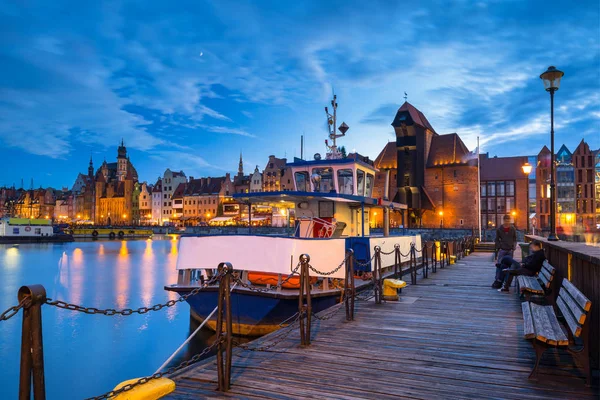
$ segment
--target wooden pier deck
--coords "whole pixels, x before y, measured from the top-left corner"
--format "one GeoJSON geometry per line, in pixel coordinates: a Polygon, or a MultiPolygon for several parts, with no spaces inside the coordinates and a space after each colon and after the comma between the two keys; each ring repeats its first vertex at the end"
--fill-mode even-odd
{"type": "MultiPolygon", "coordinates": [[[[418,284],[404,289],[400,301],[377,305],[372,301],[358,303],[354,322],[346,322],[343,310],[328,321],[313,321],[312,345],[304,348],[299,346],[299,331],[294,331],[281,342],[266,351],[237,350],[233,357],[231,390],[226,393],[216,392],[217,375],[214,357],[186,370],[175,377],[177,388],[167,399],[223,398],[274,399],[295,399],[306,398],[331,399],[599,399],[598,375],[592,388],[586,388],[581,370],[573,368],[573,359],[565,352],[548,351],[543,358],[539,382],[528,381],[528,376],[534,364],[534,349],[522,336],[523,326],[520,302],[513,288],[508,295],[489,288],[495,271],[489,253],[475,253],[425,279],[419,278],[418,284]]],[[[254,342],[268,344],[271,334],[254,342]]]]}

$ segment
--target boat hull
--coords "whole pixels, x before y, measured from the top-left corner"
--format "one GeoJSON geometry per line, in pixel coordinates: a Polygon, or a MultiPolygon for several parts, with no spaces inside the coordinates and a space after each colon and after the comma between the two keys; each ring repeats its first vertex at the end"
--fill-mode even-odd
{"type": "MultiPolygon", "coordinates": [[[[256,337],[275,331],[290,322],[298,310],[298,296],[289,295],[284,297],[268,295],[256,292],[234,290],[231,294],[232,327],[234,335],[256,337]]],[[[217,304],[218,291],[207,290],[190,297],[186,300],[190,306],[192,317],[201,322],[213,311],[217,304]]],[[[316,297],[311,297],[312,312],[318,313],[338,303],[342,294],[338,291],[331,291],[330,293],[316,297]]],[[[216,312],[205,325],[210,329],[216,331],[216,312]]],[[[183,296],[193,289],[185,291],[180,289],[176,291],[183,296]]]]}
{"type": "Polygon", "coordinates": [[[59,235],[55,236],[0,236],[0,244],[10,244],[33,243],[58,243],[73,242],[74,240],[73,235],[59,235]]]}

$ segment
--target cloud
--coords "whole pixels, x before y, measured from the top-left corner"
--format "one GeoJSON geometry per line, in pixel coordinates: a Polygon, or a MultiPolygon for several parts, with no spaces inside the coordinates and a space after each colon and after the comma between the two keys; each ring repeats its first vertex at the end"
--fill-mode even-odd
{"type": "Polygon", "coordinates": [[[221,126],[206,126],[205,129],[210,132],[218,133],[223,134],[228,134],[244,136],[249,137],[256,137],[256,136],[245,131],[246,130],[230,128],[221,126]]]}

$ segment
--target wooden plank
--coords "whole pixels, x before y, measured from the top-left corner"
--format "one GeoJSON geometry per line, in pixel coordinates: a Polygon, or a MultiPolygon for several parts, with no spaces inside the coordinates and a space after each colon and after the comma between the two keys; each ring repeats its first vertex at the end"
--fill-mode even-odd
{"type": "Polygon", "coordinates": [[[521,292],[527,292],[537,294],[545,294],[537,278],[533,276],[519,275],[517,278],[519,286],[521,292]]]}
{"type": "Polygon", "coordinates": [[[521,303],[523,315],[524,327],[524,337],[527,339],[532,339],[536,337],[534,324],[530,308],[530,303],[528,302],[521,303]]]}
{"type": "Polygon", "coordinates": [[[538,279],[542,282],[544,287],[547,288],[549,288],[553,278],[553,276],[547,273],[548,272],[542,269],[539,274],[538,277],[538,279]]]}
{"type": "Polygon", "coordinates": [[[565,304],[569,309],[575,320],[578,324],[583,325],[585,322],[587,317],[587,313],[581,308],[565,289],[566,288],[562,287],[559,292],[559,298],[561,298],[565,304]]]}
{"type": "Polygon", "coordinates": [[[558,297],[557,301],[557,305],[561,312],[571,332],[575,337],[579,337],[581,333],[581,326],[577,322],[570,309],[563,299],[563,297],[558,297]]]}
{"type": "Polygon", "coordinates": [[[562,286],[568,291],[571,296],[579,305],[586,312],[590,311],[591,307],[591,301],[578,289],[567,279],[563,279],[562,286]]]}

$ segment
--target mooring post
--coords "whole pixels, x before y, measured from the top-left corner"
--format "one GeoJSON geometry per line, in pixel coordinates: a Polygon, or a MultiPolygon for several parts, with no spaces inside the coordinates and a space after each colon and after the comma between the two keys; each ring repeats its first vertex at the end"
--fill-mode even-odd
{"type": "Polygon", "coordinates": [[[402,268],[402,264],[400,248],[400,244],[396,243],[394,246],[394,278],[402,280],[403,275],[402,268]]]}
{"type": "Polygon", "coordinates": [[[45,400],[45,385],[41,308],[46,300],[46,293],[45,288],[41,285],[31,285],[21,287],[18,292],[18,298],[19,302],[29,300],[29,304],[23,307],[23,315],[20,370],[19,391],[19,400],[29,400],[31,396],[32,378],[33,380],[33,390],[35,400],[45,400]]]}
{"type": "Polygon", "coordinates": [[[416,252],[416,248],[414,243],[411,243],[410,248],[410,259],[411,279],[411,283],[414,285],[418,284],[417,283],[417,265],[416,252]]]}
{"type": "Polygon", "coordinates": [[[427,257],[427,245],[423,244],[421,251],[422,264],[423,270],[423,276],[424,278],[428,278],[428,271],[429,265],[427,257]]]}
{"type": "Polygon", "coordinates": [[[346,254],[346,258],[345,262],[346,270],[344,286],[345,303],[346,313],[346,321],[354,321],[354,299],[355,293],[354,270],[354,255],[352,249],[348,249],[346,254]]]}
{"type": "Polygon", "coordinates": [[[231,278],[233,271],[232,264],[225,262],[218,265],[218,273],[220,276],[219,287],[218,308],[216,338],[219,342],[217,346],[217,362],[218,384],[218,391],[225,392],[229,390],[231,385],[232,342],[232,322],[230,292],[231,278]],[[225,323],[225,332],[223,332],[223,323],[225,323]]]}
{"type": "Polygon", "coordinates": [[[310,256],[307,254],[302,254],[300,257],[301,268],[300,277],[299,300],[299,314],[301,345],[310,345],[311,335],[311,319],[312,315],[311,296],[310,278],[309,269],[310,256]],[[306,315],[306,321],[303,320],[306,315]]]}
{"type": "Polygon", "coordinates": [[[374,249],[375,253],[374,264],[374,268],[372,278],[373,279],[375,303],[380,304],[382,303],[383,291],[383,286],[381,270],[381,246],[375,246],[374,249]]]}

